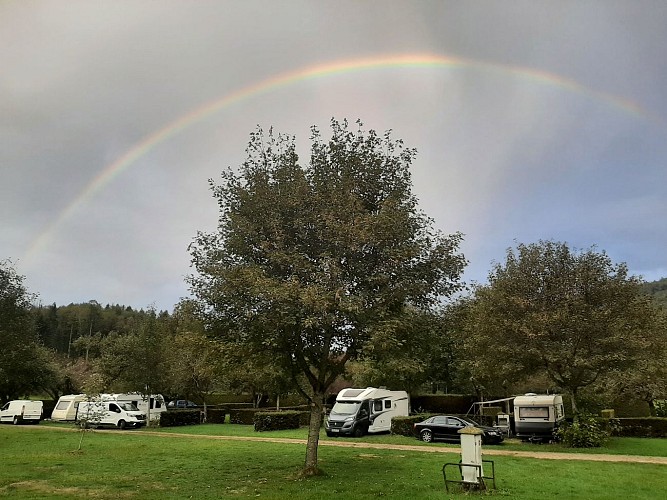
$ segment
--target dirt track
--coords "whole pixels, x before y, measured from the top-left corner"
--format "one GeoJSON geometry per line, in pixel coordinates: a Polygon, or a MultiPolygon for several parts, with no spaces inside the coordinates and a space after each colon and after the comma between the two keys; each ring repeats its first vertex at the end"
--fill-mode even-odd
{"type": "MultiPolygon", "coordinates": [[[[667,457],[576,453],[517,451],[485,447],[483,451],[483,455],[509,456],[525,458],[532,458],[550,460],[573,460],[611,462],[625,462],[667,465],[667,457]]],[[[363,442],[342,438],[335,440],[320,440],[319,445],[363,449],[386,449],[432,453],[459,453],[459,449],[434,445],[430,446],[416,445],[397,445],[363,442]]],[[[156,436],[166,438],[180,438],[226,440],[266,442],[306,445],[306,440],[302,439],[255,437],[200,435],[143,431],[142,432],[113,430],[96,430],[91,432],[109,432],[156,436]]],[[[73,431],[78,430],[55,427],[40,426],[40,428],[73,431]]]]}

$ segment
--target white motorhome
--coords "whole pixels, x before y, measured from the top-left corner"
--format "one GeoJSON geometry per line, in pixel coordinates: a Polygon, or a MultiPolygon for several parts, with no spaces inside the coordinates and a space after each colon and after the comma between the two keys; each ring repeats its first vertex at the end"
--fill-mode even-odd
{"type": "Polygon", "coordinates": [[[90,399],[84,394],[72,394],[68,395],[64,395],[59,398],[51,414],[51,419],[55,421],[75,421],[76,419],[78,407],[81,402],[90,399]]]}
{"type": "Polygon", "coordinates": [[[540,395],[532,393],[528,393],[523,396],[518,396],[514,398],[514,413],[515,435],[523,440],[536,441],[540,441],[551,440],[560,423],[565,418],[562,395],[540,395]]]}
{"type": "Polygon", "coordinates": [[[43,411],[43,401],[21,400],[13,400],[5,404],[0,410],[0,422],[7,423],[12,423],[15,425],[22,423],[33,423],[38,424],[42,417],[43,411]]]}
{"type": "Polygon", "coordinates": [[[146,415],[142,412],[134,405],[128,402],[120,402],[112,401],[97,400],[93,401],[84,401],[79,403],[77,417],[77,421],[82,423],[86,426],[94,427],[105,426],[113,426],[122,429],[129,427],[137,428],[146,425],[146,415]]]}
{"type": "Polygon", "coordinates": [[[341,390],[336,399],[336,402],[325,422],[325,428],[327,436],[351,435],[359,437],[367,433],[387,432],[391,430],[391,419],[396,416],[409,416],[409,397],[406,391],[391,391],[381,388],[368,387],[364,389],[349,388],[341,390]]]}
{"type": "Polygon", "coordinates": [[[158,394],[144,395],[135,392],[135,393],[100,394],[101,400],[105,400],[121,402],[127,402],[131,403],[148,416],[150,415],[149,420],[156,420],[160,418],[160,413],[168,410],[164,400],[163,396],[158,394]]]}

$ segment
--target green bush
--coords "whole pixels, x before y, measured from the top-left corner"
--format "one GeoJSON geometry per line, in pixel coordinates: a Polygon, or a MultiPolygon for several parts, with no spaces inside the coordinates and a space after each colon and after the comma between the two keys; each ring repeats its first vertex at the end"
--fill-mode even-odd
{"type": "Polygon", "coordinates": [[[169,427],[187,425],[195,425],[201,423],[201,412],[198,410],[171,410],[169,411],[160,413],[160,427],[169,427]]]}
{"type": "Polygon", "coordinates": [[[642,418],[625,418],[617,419],[619,427],[613,430],[614,435],[626,437],[667,438],[667,418],[655,417],[646,417],[642,418]]]}
{"type": "Polygon", "coordinates": [[[667,417],[667,400],[656,400],[654,402],[656,413],[656,417],[667,417]]]}
{"type": "Polygon", "coordinates": [[[391,434],[401,435],[410,437],[414,437],[414,432],[413,428],[414,424],[418,423],[430,417],[430,414],[420,414],[404,417],[393,417],[391,421],[391,434]]]}
{"type": "Polygon", "coordinates": [[[413,411],[420,413],[447,414],[465,414],[469,411],[475,400],[475,397],[471,395],[433,394],[429,395],[419,395],[411,397],[411,407],[413,411]]]}
{"type": "Polygon", "coordinates": [[[230,423],[235,424],[250,425],[254,425],[254,417],[255,413],[262,411],[266,411],[265,409],[247,408],[243,409],[235,408],[230,408],[229,415],[230,413],[230,423]]]}
{"type": "Polygon", "coordinates": [[[303,412],[295,411],[271,411],[269,412],[256,412],[254,415],[254,428],[256,432],[290,429],[298,429],[300,426],[301,416],[303,412]]]}
{"type": "Polygon", "coordinates": [[[213,408],[207,409],[207,423],[219,423],[221,424],[225,422],[226,416],[229,411],[227,408],[221,407],[213,408]]]}
{"type": "Polygon", "coordinates": [[[588,414],[582,413],[575,417],[572,423],[565,423],[560,426],[556,433],[556,439],[562,442],[565,446],[573,448],[589,448],[602,446],[608,439],[613,429],[614,423],[614,419],[600,419],[588,414]]]}

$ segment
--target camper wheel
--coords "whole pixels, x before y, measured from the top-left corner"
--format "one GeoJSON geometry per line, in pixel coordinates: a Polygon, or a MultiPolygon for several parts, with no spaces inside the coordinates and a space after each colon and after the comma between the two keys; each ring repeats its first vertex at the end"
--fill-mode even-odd
{"type": "Polygon", "coordinates": [[[354,431],[354,437],[362,437],[365,433],[364,428],[360,425],[356,427],[354,431]]]}
{"type": "Polygon", "coordinates": [[[126,422],[123,420],[119,420],[118,424],[119,429],[124,430],[126,427],[126,422]]]}
{"type": "Polygon", "coordinates": [[[12,421],[13,425],[18,425],[20,421],[20,417],[18,416],[14,416],[12,421]]]}
{"type": "Polygon", "coordinates": [[[420,435],[421,436],[421,440],[428,443],[429,441],[430,443],[433,439],[433,436],[431,431],[427,429],[426,429],[422,431],[420,435]]]}

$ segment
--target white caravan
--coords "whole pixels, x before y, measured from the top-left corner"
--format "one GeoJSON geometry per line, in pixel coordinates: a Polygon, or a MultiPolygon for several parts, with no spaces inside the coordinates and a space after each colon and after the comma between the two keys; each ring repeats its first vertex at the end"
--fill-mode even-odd
{"type": "Polygon", "coordinates": [[[7,423],[12,423],[15,425],[22,423],[33,423],[38,424],[42,417],[43,411],[43,401],[21,400],[13,400],[5,404],[0,410],[0,422],[7,423]]]}
{"type": "Polygon", "coordinates": [[[103,400],[122,402],[130,402],[146,415],[150,415],[149,420],[158,420],[161,412],[168,411],[163,396],[158,394],[144,395],[135,392],[135,393],[101,394],[100,397],[103,400]]]}
{"type": "Polygon", "coordinates": [[[325,423],[325,429],[328,436],[351,435],[359,437],[367,433],[377,433],[391,430],[391,419],[396,416],[409,416],[409,397],[406,391],[391,391],[381,388],[368,387],[364,389],[347,388],[341,391],[338,395],[335,403],[325,423]]]}
{"type": "Polygon", "coordinates": [[[142,412],[134,405],[128,402],[120,402],[95,400],[97,401],[84,401],[79,403],[77,417],[77,421],[88,427],[113,426],[122,429],[129,427],[137,428],[146,425],[146,415],[142,412]]]}
{"type": "Polygon", "coordinates": [[[536,441],[540,441],[551,440],[560,423],[565,418],[562,395],[540,395],[532,393],[528,393],[523,396],[517,396],[514,400],[514,413],[515,435],[523,440],[536,441]]]}
{"type": "Polygon", "coordinates": [[[51,414],[51,419],[55,421],[75,421],[76,419],[78,407],[81,402],[90,399],[84,394],[71,394],[61,396],[57,402],[51,414]]]}

